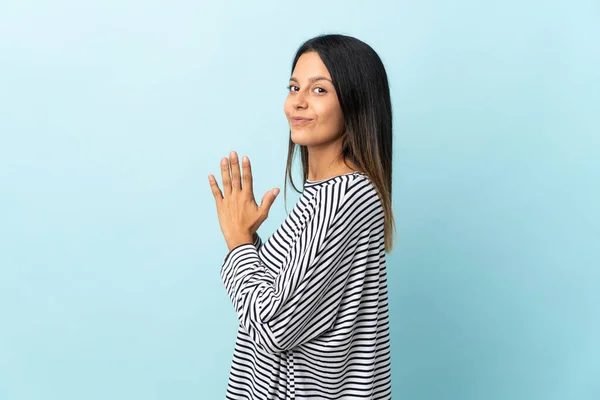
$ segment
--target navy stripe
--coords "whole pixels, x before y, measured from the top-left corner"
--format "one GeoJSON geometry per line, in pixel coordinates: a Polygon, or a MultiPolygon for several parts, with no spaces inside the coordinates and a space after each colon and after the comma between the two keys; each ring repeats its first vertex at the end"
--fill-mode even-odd
{"type": "Polygon", "coordinates": [[[221,277],[240,321],[226,394],[226,399],[391,399],[390,347],[388,317],[388,295],[384,238],[384,212],[375,187],[365,174],[355,172],[316,182],[307,182],[300,198],[277,231],[264,242],[258,235],[253,242],[240,245],[230,251],[223,259],[221,277]]]}

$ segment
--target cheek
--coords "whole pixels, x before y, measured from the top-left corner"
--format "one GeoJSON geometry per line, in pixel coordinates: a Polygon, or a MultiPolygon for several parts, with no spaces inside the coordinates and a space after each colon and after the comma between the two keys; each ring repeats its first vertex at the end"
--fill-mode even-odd
{"type": "Polygon", "coordinates": [[[321,109],[319,113],[319,120],[321,124],[331,130],[336,131],[340,129],[341,125],[343,125],[343,116],[340,108],[338,104],[325,104],[321,109]]]}
{"type": "Polygon", "coordinates": [[[290,105],[289,96],[284,102],[283,106],[284,114],[287,116],[285,117],[289,117],[290,113],[290,105]]]}

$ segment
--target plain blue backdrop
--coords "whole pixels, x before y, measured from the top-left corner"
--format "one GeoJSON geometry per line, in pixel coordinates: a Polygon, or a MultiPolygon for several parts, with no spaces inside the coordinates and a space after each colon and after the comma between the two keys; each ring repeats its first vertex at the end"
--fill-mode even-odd
{"type": "MultiPolygon", "coordinates": [[[[222,237],[207,176],[218,173],[219,160],[234,149],[253,161],[256,198],[275,186],[282,190],[259,234],[266,240],[284,219],[283,184],[289,131],[282,108],[294,52],[303,41],[322,33],[345,33],[371,44],[385,62],[390,80],[394,110],[393,204],[398,230],[394,250],[388,257],[392,347],[393,398],[417,400],[600,400],[600,4],[596,1],[426,1],[242,2],[106,0],[91,2],[2,0],[0,10],[0,400],[223,399],[237,327],[236,316],[220,280],[221,261],[228,250],[222,237]]],[[[288,212],[298,197],[288,190],[288,212]]]]}

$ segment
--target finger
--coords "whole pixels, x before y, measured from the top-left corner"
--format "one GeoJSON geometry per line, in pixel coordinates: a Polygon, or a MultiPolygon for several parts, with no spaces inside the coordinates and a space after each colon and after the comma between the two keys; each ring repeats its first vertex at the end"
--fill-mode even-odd
{"type": "Polygon", "coordinates": [[[279,189],[275,189],[267,192],[263,197],[261,203],[260,208],[264,214],[265,217],[268,216],[270,209],[276,198],[278,193],[279,193],[279,189]]]}
{"type": "Polygon", "coordinates": [[[240,169],[238,157],[237,153],[234,151],[232,151],[229,158],[231,166],[231,181],[232,191],[241,191],[241,184],[240,169]]]}
{"type": "Polygon", "coordinates": [[[229,163],[227,158],[222,158],[220,164],[222,179],[224,195],[226,197],[230,195],[231,193],[231,181],[229,169],[229,163]]]}
{"type": "Polygon", "coordinates": [[[222,193],[219,187],[215,178],[211,173],[208,177],[209,183],[211,187],[211,190],[216,201],[217,200],[218,201],[223,199],[222,193]]]}
{"type": "Polygon", "coordinates": [[[242,160],[243,176],[243,182],[242,189],[245,191],[249,192],[251,195],[253,192],[253,180],[250,161],[248,157],[244,156],[242,160]]]}

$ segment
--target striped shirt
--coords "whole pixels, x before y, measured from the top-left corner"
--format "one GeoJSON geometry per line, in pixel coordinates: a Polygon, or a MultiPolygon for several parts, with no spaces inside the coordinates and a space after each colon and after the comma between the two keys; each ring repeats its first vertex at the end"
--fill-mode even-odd
{"type": "Polygon", "coordinates": [[[391,388],[386,259],[384,244],[384,212],[375,187],[366,174],[354,172],[318,181],[307,181],[299,199],[281,226],[264,244],[258,235],[253,244],[247,243],[235,247],[223,259],[221,277],[240,321],[226,395],[226,399],[391,399],[391,388]]]}

